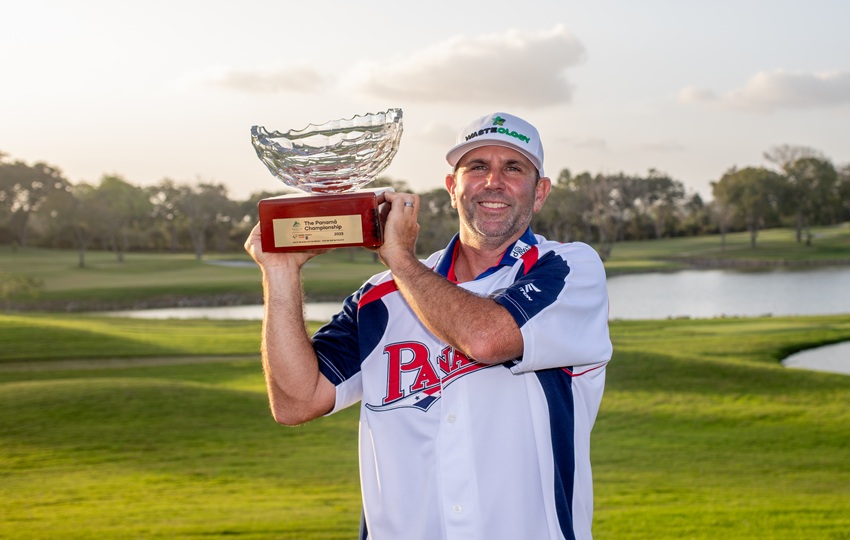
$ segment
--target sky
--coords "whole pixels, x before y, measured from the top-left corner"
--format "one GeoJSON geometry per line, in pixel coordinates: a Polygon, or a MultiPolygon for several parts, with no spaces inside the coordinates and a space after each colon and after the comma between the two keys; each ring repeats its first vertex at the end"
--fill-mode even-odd
{"type": "Polygon", "coordinates": [[[106,174],[117,174],[136,186],[152,185],[166,178],[183,183],[223,183],[234,200],[284,187],[257,158],[249,139],[253,124],[280,131],[398,107],[404,111],[404,132],[396,158],[381,175],[407,182],[415,192],[442,187],[450,169],[444,158],[460,127],[490,112],[507,112],[529,120],[541,132],[547,174],[555,179],[561,171],[645,175],[651,168],[666,173],[706,199],[711,199],[710,184],[731,167],[768,165],[762,154],[781,144],[815,148],[839,166],[850,161],[850,3],[843,0],[711,0],[594,0],[452,1],[346,0],[265,1],[179,0],[136,2],[94,1],[0,0],[0,149],[9,159],[53,164],[71,181],[97,183],[106,174]]]}

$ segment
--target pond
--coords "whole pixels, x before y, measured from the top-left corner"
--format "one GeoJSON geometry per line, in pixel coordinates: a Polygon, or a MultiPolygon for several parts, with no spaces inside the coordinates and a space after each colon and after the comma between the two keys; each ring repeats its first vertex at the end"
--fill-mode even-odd
{"type": "MultiPolygon", "coordinates": [[[[773,315],[778,316],[836,314],[850,314],[850,267],[829,267],[794,271],[784,270],[768,272],[737,272],[722,270],[683,271],[671,273],[656,273],[616,276],[608,279],[611,319],[633,319],[702,318],[773,315]]],[[[194,318],[262,320],[263,306],[246,306],[197,308],[177,308],[112,312],[113,315],[146,318],[194,318]]],[[[835,353],[831,348],[827,350],[828,359],[822,361],[817,359],[821,353],[814,352],[800,359],[791,360],[789,367],[812,364],[814,370],[822,366],[828,371],[850,370],[850,350],[844,348],[835,353]]],[[[340,309],[340,302],[307,303],[305,307],[308,320],[327,321],[340,309]]]]}
{"type": "Polygon", "coordinates": [[[850,267],[829,267],[799,271],[781,270],[769,272],[736,272],[724,270],[692,270],[669,273],[653,273],[611,277],[608,281],[610,304],[610,318],[615,319],[659,319],[683,317],[708,318],[727,316],[800,315],[839,314],[850,313],[850,267]]]}
{"type": "Polygon", "coordinates": [[[783,365],[790,368],[801,368],[811,370],[845,374],[850,376],[850,341],[806,350],[792,355],[783,360],[783,365]]]}
{"type": "MultiPolygon", "coordinates": [[[[611,319],[660,319],[686,317],[703,318],[742,316],[843,314],[850,313],[850,267],[830,267],[797,271],[782,271],[747,273],[719,270],[692,270],[669,273],[653,273],[617,276],[608,279],[611,319]]],[[[248,306],[193,308],[175,308],[114,312],[118,316],[161,318],[196,318],[261,320],[262,316],[262,305],[248,306]]],[[[327,320],[340,309],[340,302],[307,303],[306,309],[309,320],[327,320]]]]}

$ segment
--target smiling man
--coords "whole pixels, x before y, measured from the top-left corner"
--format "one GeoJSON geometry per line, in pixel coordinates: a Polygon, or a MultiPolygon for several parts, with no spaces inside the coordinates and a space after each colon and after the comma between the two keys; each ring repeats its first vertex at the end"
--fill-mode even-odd
{"type": "Polygon", "coordinates": [[[300,269],[315,253],[263,254],[257,228],[245,246],[262,268],[265,297],[262,350],[272,413],[281,424],[298,424],[360,402],[360,473],[364,510],[360,537],[371,539],[590,539],[593,503],[589,435],[602,398],[606,366],[612,351],[607,325],[608,307],[604,267],[594,250],[583,243],[557,243],[532,233],[529,222],[545,203],[552,183],[543,173],[543,148],[536,128],[507,112],[482,117],[461,130],[446,159],[453,169],[445,184],[460,218],[460,230],[445,249],[421,261],[415,255],[419,201],[415,194],[386,193],[384,243],[377,252],[389,270],[375,276],[344,302],[342,311],[310,339],[304,329],[300,269]]]}

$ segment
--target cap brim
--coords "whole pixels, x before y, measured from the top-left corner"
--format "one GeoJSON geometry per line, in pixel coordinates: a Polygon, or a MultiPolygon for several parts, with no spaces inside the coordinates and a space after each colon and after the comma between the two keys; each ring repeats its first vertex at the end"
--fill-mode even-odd
{"type": "Polygon", "coordinates": [[[446,156],[447,161],[453,169],[457,167],[457,164],[465,154],[475,149],[487,146],[498,146],[508,148],[517,151],[527,158],[532,165],[536,168],[540,176],[544,176],[542,164],[538,163],[536,158],[530,153],[519,146],[511,144],[505,141],[489,139],[483,139],[464,142],[450,149],[446,156]]]}

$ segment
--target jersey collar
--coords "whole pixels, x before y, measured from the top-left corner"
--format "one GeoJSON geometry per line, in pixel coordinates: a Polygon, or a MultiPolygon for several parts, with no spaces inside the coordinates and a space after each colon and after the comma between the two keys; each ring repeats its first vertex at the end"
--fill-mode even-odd
{"type": "MultiPolygon", "coordinates": [[[[476,280],[481,279],[493,273],[503,266],[513,266],[533,246],[537,244],[537,240],[530,227],[528,227],[521,237],[508,247],[502,256],[500,262],[476,277],[476,280]]],[[[459,245],[459,233],[452,238],[434,268],[436,272],[453,282],[457,282],[454,270],[454,266],[459,245]]]]}

